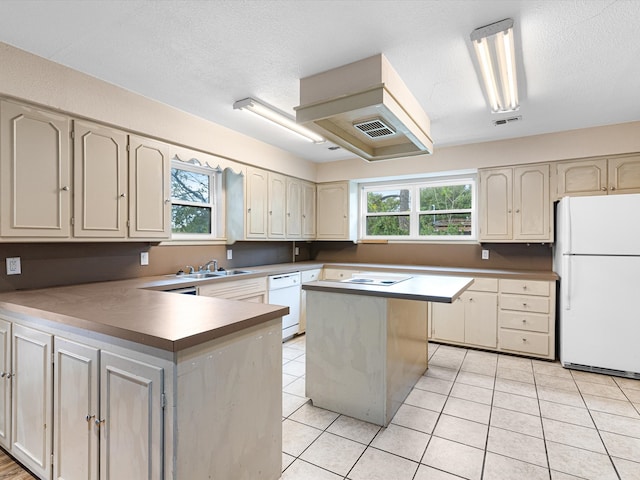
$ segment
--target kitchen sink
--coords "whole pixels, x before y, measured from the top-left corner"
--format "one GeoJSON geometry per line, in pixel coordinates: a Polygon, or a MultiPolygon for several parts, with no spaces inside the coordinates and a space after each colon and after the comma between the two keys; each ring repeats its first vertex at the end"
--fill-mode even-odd
{"type": "Polygon", "coordinates": [[[241,270],[236,269],[232,270],[224,270],[213,272],[206,271],[202,272],[188,273],[180,273],[169,276],[174,276],[179,278],[194,279],[203,279],[221,277],[227,276],[231,276],[254,273],[253,271],[245,270],[241,270]]]}

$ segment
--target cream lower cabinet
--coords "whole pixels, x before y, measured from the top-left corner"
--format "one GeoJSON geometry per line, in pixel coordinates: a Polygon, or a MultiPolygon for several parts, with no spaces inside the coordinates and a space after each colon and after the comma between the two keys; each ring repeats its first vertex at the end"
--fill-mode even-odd
{"type": "Polygon", "coordinates": [[[534,164],[522,166],[480,170],[479,208],[480,214],[480,240],[486,242],[552,242],[553,238],[552,206],[550,196],[550,164],[534,164]]]}
{"type": "Polygon", "coordinates": [[[498,332],[499,340],[499,350],[512,353],[517,353],[549,359],[555,359],[555,282],[544,281],[514,280],[500,279],[500,295],[499,328],[498,332]]]}
{"type": "Polygon", "coordinates": [[[429,315],[431,340],[439,342],[470,346],[547,359],[555,360],[555,281],[476,278],[470,289],[465,292],[452,304],[430,303],[429,315]]]}
{"type": "Polygon", "coordinates": [[[556,199],[566,196],[600,195],[634,193],[640,193],[640,154],[624,155],[605,158],[594,158],[563,162],[557,162],[556,167],[557,174],[556,199]]]}
{"type": "MultiPolygon", "coordinates": [[[[306,304],[307,294],[306,290],[302,289],[301,291],[300,312],[300,318],[299,325],[298,334],[304,333],[306,329],[306,304]]],[[[302,284],[319,280],[321,278],[322,270],[320,269],[315,269],[311,270],[301,271],[301,282],[302,284]]]]}
{"type": "Polygon", "coordinates": [[[437,303],[430,303],[430,314],[431,340],[491,348],[497,348],[497,297],[498,283],[497,279],[476,278],[470,288],[451,304],[437,303]]]}
{"type": "Polygon", "coordinates": [[[257,277],[246,279],[232,280],[224,282],[202,285],[198,287],[198,295],[236,300],[247,301],[257,303],[266,303],[267,295],[267,277],[257,277]]]}
{"type": "Polygon", "coordinates": [[[12,354],[11,377],[12,400],[11,405],[11,454],[41,479],[51,479],[51,463],[53,420],[52,409],[52,364],[51,360],[53,341],[53,335],[19,324],[12,324],[12,354]]]}
{"type": "Polygon", "coordinates": [[[11,419],[11,367],[11,337],[12,323],[0,318],[0,446],[9,451],[11,447],[10,435],[11,419]]]}

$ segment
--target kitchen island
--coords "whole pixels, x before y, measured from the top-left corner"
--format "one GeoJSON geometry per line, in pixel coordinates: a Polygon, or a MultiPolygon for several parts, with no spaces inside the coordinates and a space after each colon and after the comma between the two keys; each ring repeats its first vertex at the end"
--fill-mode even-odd
{"type": "Polygon", "coordinates": [[[187,480],[213,478],[277,480],[281,475],[282,435],[281,422],[282,408],[281,375],[282,368],[281,317],[289,312],[286,307],[146,290],[138,280],[70,286],[0,294],[0,314],[0,444],[40,478],[98,478],[113,479],[187,480]]]}
{"type": "Polygon", "coordinates": [[[302,288],[307,292],[306,373],[306,394],[316,406],[379,425],[386,426],[427,367],[428,350],[427,327],[427,302],[451,303],[474,282],[472,278],[429,275],[403,276],[360,275],[356,278],[339,281],[321,281],[304,284],[302,288]]]}

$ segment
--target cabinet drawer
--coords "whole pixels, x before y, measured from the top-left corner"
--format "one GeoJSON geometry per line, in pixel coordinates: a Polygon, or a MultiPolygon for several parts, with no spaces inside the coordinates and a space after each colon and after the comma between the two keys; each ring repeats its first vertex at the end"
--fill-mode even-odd
{"type": "Polygon", "coordinates": [[[499,332],[499,346],[500,350],[506,350],[516,352],[526,353],[544,356],[549,356],[549,336],[541,333],[528,332],[500,329],[499,332]]]}
{"type": "Polygon", "coordinates": [[[249,279],[227,281],[216,284],[206,284],[198,287],[198,294],[204,296],[233,299],[239,297],[255,295],[266,294],[267,288],[267,277],[257,277],[249,279]]]}
{"type": "Polygon", "coordinates": [[[325,268],[323,271],[323,280],[341,280],[345,279],[350,278],[355,274],[360,273],[360,271],[356,270],[345,269],[329,268],[325,268]]]}
{"type": "Polygon", "coordinates": [[[472,291],[476,291],[497,292],[498,290],[498,279],[492,278],[474,278],[474,282],[469,288],[468,290],[472,291]]]}
{"type": "Polygon", "coordinates": [[[499,327],[528,331],[548,333],[549,329],[549,316],[544,314],[528,313],[512,311],[500,311],[499,316],[499,327]]]}
{"type": "Polygon", "coordinates": [[[544,281],[518,280],[510,280],[500,279],[500,292],[502,293],[519,294],[545,296],[549,296],[550,292],[550,282],[544,281]]]}
{"type": "Polygon", "coordinates": [[[321,270],[319,269],[315,269],[313,270],[301,271],[301,283],[316,281],[320,279],[320,274],[321,270]]]}
{"type": "Polygon", "coordinates": [[[546,297],[542,297],[518,295],[500,295],[500,306],[501,310],[514,310],[524,312],[531,312],[548,314],[550,311],[550,300],[546,297]]]}

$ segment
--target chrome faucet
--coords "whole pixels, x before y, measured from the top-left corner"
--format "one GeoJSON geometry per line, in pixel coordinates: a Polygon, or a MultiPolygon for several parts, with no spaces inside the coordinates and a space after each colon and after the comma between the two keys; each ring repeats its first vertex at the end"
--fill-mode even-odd
{"type": "Polygon", "coordinates": [[[188,273],[191,274],[195,273],[195,270],[193,266],[187,265],[186,268],[188,269],[188,273]]]}
{"type": "Polygon", "coordinates": [[[210,272],[210,265],[213,264],[214,268],[213,272],[214,271],[215,273],[218,269],[218,261],[215,259],[208,261],[204,266],[200,267],[200,271],[207,270],[205,271],[210,272]]]}

